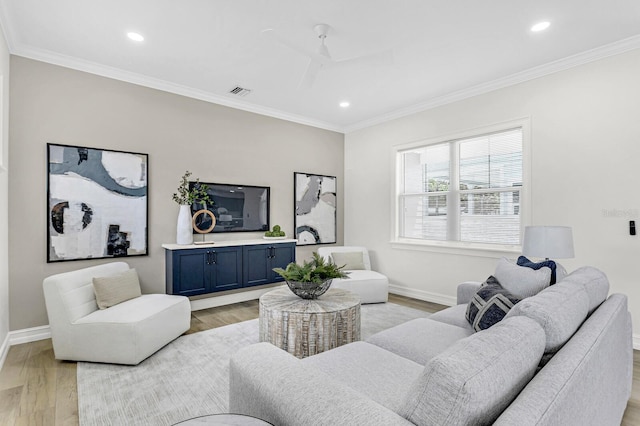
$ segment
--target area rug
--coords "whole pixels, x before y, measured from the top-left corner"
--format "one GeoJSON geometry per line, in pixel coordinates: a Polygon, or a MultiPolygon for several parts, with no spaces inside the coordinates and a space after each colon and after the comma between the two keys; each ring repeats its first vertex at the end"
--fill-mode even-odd
{"type": "MultiPolygon", "coordinates": [[[[137,366],[125,366],[79,362],[77,368],[79,418],[81,426],[102,425],[171,425],[189,418],[228,411],[228,384],[229,360],[236,351],[245,346],[258,342],[258,320],[256,319],[180,337],[137,366]]],[[[380,331],[416,318],[429,317],[429,313],[390,303],[361,306],[361,336],[363,340],[380,331]]]]}

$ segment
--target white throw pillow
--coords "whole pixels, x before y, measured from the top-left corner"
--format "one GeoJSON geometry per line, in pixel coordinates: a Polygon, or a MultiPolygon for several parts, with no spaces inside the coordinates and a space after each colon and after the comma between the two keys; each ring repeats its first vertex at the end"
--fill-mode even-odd
{"type": "Polygon", "coordinates": [[[102,277],[94,277],[93,282],[94,292],[96,297],[96,301],[100,309],[105,309],[131,299],[141,296],[141,291],[137,271],[132,268],[120,274],[102,277]]]}
{"type": "Polygon", "coordinates": [[[330,253],[334,263],[339,266],[346,265],[344,268],[346,270],[365,270],[363,255],[362,251],[356,251],[354,252],[336,252],[330,253]]]}
{"type": "Polygon", "coordinates": [[[556,283],[558,283],[562,281],[568,274],[568,273],[565,267],[559,263],[560,262],[555,261],[556,265],[556,283]]]}
{"type": "Polygon", "coordinates": [[[547,267],[543,267],[538,270],[518,265],[505,258],[501,258],[498,262],[494,276],[502,286],[504,288],[516,297],[521,299],[535,295],[542,290],[550,285],[551,277],[551,269],[547,267]]]}

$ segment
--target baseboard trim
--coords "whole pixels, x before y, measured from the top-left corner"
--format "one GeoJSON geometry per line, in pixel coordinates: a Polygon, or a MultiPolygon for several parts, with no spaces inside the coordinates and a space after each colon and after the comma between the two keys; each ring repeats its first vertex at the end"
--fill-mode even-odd
{"type": "Polygon", "coordinates": [[[404,287],[392,284],[389,284],[389,292],[391,293],[416,299],[440,304],[448,306],[452,306],[456,305],[456,298],[451,296],[435,293],[413,288],[404,287]]]}
{"type": "Polygon", "coordinates": [[[239,292],[231,294],[216,296],[201,299],[191,300],[191,310],[196,311],[221,306],[242,302],[258,299],[264,294],[280,286],[275,287],[261,288],[259,289],[239,292]]]}
{"type": "Polygon", "coordinates": [[[49,338],[51,338],[51,331],[49,325],[44,325],[46,326],[41,326],[18,330],[12,331],[9,332],[9,345],[11,346],[26,343],[42,340],[49,338]]]}
{"type": "Polygon", "coordinates": [[[632,335],[633,341],[633,349],[636,350],[640,350],[640,334],[634,334],[632,335]]]}
{"type": "Polygon", "coordinates": [[[10,347],[9,340],[9,334],[7,333],[4,340],[0,346],[0,370],[2,370],[5,361],[10,347]]]}

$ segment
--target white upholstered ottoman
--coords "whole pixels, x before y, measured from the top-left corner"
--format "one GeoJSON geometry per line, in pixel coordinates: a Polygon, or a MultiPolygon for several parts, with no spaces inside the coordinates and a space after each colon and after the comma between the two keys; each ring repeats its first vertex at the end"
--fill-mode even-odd
{"type": "Polygon", "coordinates": [[[344,247],[322,247],[318,249],[318,254],[326,259],[330,259],[336,263],[341,263],[334,259],[333,253],[361,253],[362,269],[348,269],[349,265],[343,270],[349,273],[349,278],[345,279],[333,279],[330,287],[347,290],[356,293],[360,298],[362,304],[373,303],[380,303],[388,301],[388,294],[389,282],[386,276],[378,272],[371,270],[371,265],[368,250],[363,247],[348,246],[344,247]]]}

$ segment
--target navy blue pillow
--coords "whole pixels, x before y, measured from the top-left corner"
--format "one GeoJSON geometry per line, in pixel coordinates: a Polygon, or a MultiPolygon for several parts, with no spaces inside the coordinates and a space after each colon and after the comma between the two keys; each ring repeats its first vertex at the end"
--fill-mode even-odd
{"type": "Polygon", "coordinates": [[[531,268],[535,270],[538,270],[543,267],[549,267],[551,270],[551,276],[550,285],[556,284],[556,263],[551,260],[547,260],[539,262],[533,262],[524,256],[520,256],[517,260],[517,265],[531,268]]]}
{"type": "Polygon", "coordinates": [[[514,296],[501,286],[496,277],[490,276],[481,286],[468,304],[466,312],[466,319],[471,324],[475,331],[480,331],[488,328],[502,320],[513,306],[521,300],[514,296]]]}

